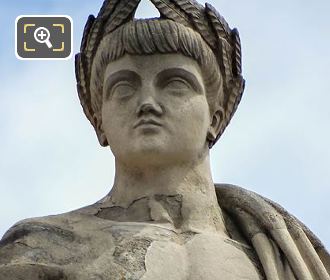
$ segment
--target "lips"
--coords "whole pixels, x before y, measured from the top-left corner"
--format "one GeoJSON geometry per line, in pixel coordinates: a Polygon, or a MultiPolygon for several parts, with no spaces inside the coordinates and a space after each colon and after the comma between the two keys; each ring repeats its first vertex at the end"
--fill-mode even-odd
{"type": "Polygon", "coordinates": [[[138,121],[134,126],[134,128],[138,128],[136,127],[147,125],[162,126],[160,123],[152,119],[142,119],[138,121]]]}

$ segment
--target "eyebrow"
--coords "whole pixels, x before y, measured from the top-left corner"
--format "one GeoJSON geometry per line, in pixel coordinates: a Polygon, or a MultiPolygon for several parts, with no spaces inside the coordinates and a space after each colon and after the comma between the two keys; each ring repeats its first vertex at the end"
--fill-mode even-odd
{"type": "Polygon", "coordinates": [[[118,82],[124,79],[128,79],[133,81],[133,82],[137,83],[140,81],[140,77],[136,72],[129,70],[120,70],[110,74],[106,79],[104,83],[103,90],[105,94],[108,93],[110,88],[118,82]]]}
{"type": "Polygon", "coordinates": [[[182,68],[174,67],[176,68],[169,68],[164,70],[160,72],[156,75],[156,83],[157,85],[161,85],[163,80],[172,77],[178,76],[183,78],[189,82],[192,86],[195,91],[199,92],[203,92],[204,88],[203,87],[194,74],[182,68]]]}

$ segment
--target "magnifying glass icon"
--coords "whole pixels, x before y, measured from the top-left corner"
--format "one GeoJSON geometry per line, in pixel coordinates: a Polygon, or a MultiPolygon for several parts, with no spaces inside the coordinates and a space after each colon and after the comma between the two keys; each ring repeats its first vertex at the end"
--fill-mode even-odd
{"type": "Polygon", "coordinates": [[[44,27],[38,27],[34,32],[34,39],[39,43],[45,43],[49,49],[53,47],[49,39],[50,37],[50,33],[48,29],[44,27]]]}

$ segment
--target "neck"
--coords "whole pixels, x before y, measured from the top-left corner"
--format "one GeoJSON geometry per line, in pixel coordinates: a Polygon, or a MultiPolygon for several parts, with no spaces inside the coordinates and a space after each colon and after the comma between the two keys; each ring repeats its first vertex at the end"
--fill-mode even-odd
{"type": "Polygon", "coordinates": [[[181,231],[203,232],[208,231],[224,233],[224,227],[221,210],[217,202],[214,185],[211,174],[209,156],[208,152],[203,158],[188,164],[181,163],[176,165],[166,166],[144,166],[134,167],[128,166],[116,160],[116,172],[114,185],[110,193],[104,201],[108,202],[113,206],[122,207],[126,209],[134,205],[134,213],[136,213],[138,207],[143,207],[143,203],[148,204],[146,209],[150,210],[150,217],[152,222],[169,224],[175,229],[181,231]]]}

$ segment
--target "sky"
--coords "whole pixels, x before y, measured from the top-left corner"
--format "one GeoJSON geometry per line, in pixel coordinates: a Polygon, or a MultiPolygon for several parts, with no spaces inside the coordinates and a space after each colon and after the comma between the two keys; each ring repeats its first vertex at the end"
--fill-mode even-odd
{"type": "MultiPolygon", "coordinates": [[[[330,87],[329,78],[330,58],[328,54],[330,47],[330,20],[328,16],[330,5],[329,0],[307,1],[303,0],[279,1],[249,0],[209,0],[227,20],[231,27],[238,27],[241,36],[243,55],[243,74],[246,81],[246,90],[237,112],[221,139],[211,151],[211,163],[214,182],[235,184],[256,192],[279,203],[302,221],[330,248],[329,200],[330,194],[330,87]]],[[[109,149],[100,147],[92,127],[84,116],[77,97],[73,58],[65,61],[21,61],[15,57],[15,18],[20,15],[69,15],[73,20],[74,53],[78,52],[83,28],[89,14],[97,14],[102,0],[29,0],[21,1],[13,0],[5,3],[0,1],[0,59],[1,63],[0,74],[0,236],[17,221],[27,218],[63,213],[95,202],[110,192],[114,174],[114,159],[109,149]]],[[[151,4],[145,0],[138,9],[137,17],[151,17],[157,15],[151,4]]]]}

